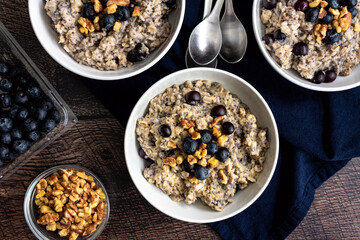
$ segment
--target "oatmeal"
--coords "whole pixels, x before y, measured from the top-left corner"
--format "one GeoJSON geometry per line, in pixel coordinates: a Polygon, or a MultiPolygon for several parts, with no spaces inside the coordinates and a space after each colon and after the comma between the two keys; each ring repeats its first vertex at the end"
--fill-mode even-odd
{"type": "Polygon", "coordinates": [[[265,129],[260,127],[255,116],[251,113],[249,108],[219,83],[202,80],[192,82],[188,81],[180,85],[174,85],[152,99],[146,116],[138,119],[136,128],[137,138],[141,147],[140,154],[147,162],[143,174],[148,182],[154,184],[175,201],[184,201],[188,204],[192,204],[198,199],[215,210],[222,211],[227,204],[232,202],[232,198],[237,190],[246,188],[249,183],[255,182],[263,168],[263,164],[265,160],[265,154],[268,148],[267,133],[265,129]]]}
{"type": "Polygon", "coordinates": [[[59,42],[67,53],[79,63],[93,67],[102,70],[116,70],[120,68],[129,67],[135,62],[143,60],[149,54],[161,45],[168,37],[170,33],[170,25],[167,18],[168,15],[175,6],[175,0],[137,0],[135,1],[125,0],[46,0],[45,9],[52,22],[53,27],[59,36],[59,42]]]}
{"type": "Polygon", "coordinates": [[[294,69],[304,78],[316,83],[331,82],[335,80],[337,75],[346,76],[350,74],[352,70],[360,61],[360,19],[358,15],[358,10],[360,10],[360,4],[355,0],[344,0],[340,1],[336,0],[302,0],[274,1],[262,0],[263,5],[261,9],[261,21],[265,27],[265,35],[263,39],[269,52],[275,61],[284,69],[294,69]]]}

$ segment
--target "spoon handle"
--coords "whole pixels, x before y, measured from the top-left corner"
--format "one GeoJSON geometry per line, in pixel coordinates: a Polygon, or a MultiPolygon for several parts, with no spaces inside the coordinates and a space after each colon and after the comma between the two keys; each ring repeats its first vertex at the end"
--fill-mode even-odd
{"type": "Polygon", "coordinates": [[[209,21],[214,22],[218,22],[219,20],[220,13],[224,2],[224,0],[217,0],[217,1],[210,15],[208,16],[209,20],[209,21]]]}
{"type": "Polygon", "coordinates": [[[205,0],[204,4],[204,8],[203,19],[204,19],[208,16],[211,11],[212,5],[213,0],[205,0]]]}
{"type": "MultiPolygon", "coordinates": [[[[233,13],[234,11],[233,4],[233,0],[226,0],[225,5],[225,10],[227,13],[228,14],[233,13]]],[[[225,16],[225,13],[224,14],[225,16]]]]}

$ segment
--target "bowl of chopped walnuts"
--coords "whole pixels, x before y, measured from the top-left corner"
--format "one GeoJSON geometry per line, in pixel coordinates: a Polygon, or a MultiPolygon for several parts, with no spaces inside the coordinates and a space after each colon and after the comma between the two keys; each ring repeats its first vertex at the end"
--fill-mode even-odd
{"type": "Polygon", "coordinates": [[[66,237],[71,240],[80,239],[96,239],[104,229],[109,218],[110,210],[109,198],[104,186],[97,176],[87,169],[80,166],[72,165],[61,165],[48,169],[37,176],[29,186],[25,195],[24,204],[24,212],[26,221],[33,234],[39,239],[59,239],[59,237],[66,237]]]}
{"type": "Polygon", "coordinates": [[[35,34],[44,48],[55,61],[72,72],[90,78],[101,80],[114,80],[126,78],[136,75],[148,69],[160,60],[168,51],[175,41],[181,28],[185,12],[185,0],[86,0],[82,1],[62,0],[30,0],[28,5],[30,18],[35,34]]]}

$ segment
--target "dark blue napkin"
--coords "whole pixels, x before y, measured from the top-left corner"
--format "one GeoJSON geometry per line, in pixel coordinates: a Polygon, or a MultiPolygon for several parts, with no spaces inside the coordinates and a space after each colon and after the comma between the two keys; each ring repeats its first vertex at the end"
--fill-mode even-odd
{"type": "MultiPolygon", "coordinates": [[[[268,187],[258,200],[243,212],[227,220],[209,224],[225,239],[282,239],[290,234],[305,216],[313,200],[315,189],[344,166],[351,158],[360,156],[360,88],[336,93],[321,93],[301,88],[278,75],[265,60],[258,48],[252,30],[251,17],[252,1],[233,1],[236,12],[248,32],[249,42],[248,48],[245,58],[239,63],[234,65],[226,64],[220,59],[218,68],[234,73],[251,83],[262,95],[268,103],[273,112],[278,125],[280,137],[280,151],[278,164],[273,178],[268,187]]],[[[128,80],[109,82],[87,80],[83,81],[93,92],[111,111],[119,120],[124,127],[131,110],[137,100],[154,82],[175,71],[185,68],[184,58],[189,36],[193,28],[200,22],[203,9],[203,1],[196,1],[192,0],[187,2],[186,14],[183,27],[178,38],[173,47],[165,57],[151,69],[139,75],[128,80]]]]}

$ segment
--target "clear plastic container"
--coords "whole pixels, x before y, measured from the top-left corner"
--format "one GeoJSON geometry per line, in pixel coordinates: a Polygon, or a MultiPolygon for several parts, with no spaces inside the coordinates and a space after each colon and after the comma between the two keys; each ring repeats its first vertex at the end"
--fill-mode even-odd
{"type": "Polygon", "coordinates": [[[50,240],[61,239],[69,239],[67,238],[63,238],[58,235],[58,231],[51,232],[46,230],[45,226],[41,225],[37,223],[38,215],[38,207],[35,203],[36,189],[36,185],[40,179],[46,178],[48,177],[60,169],[71,169],[79,171],[84,172],[88,175],[92,176],[102,189],[106,197],[104,201],[106,205],[106,213],[101,224],[97,226],[97,228],[94,232],[89,235],[83,236],[79,236],[77,240],[85,240],[96,239],[102,232],[105,228],[109,218],[110,212],[110,204],[109,197],[105,188],[103,184],[97,176],[89,170],[83,167],[75,165],[58,165],[60,166],[53,167],[43,172],[36,177],[29,186],[25,195],[24,204],[24,211],[25,219],[31,230],[38,239],[50,240]]]}
{"type": "Polygon", "coordinates": [[[16,41],[7,30],[4,25],[0,22],[0,60],[8,63],[14,65],[22,66],[38,83],[45,94],[51,99],[54,104],[54,107],[61,113],[61,121],[53,130],[43,137],[24,153],[20,155],[14,160],[10,162],[8,161],[4,161],[4,166],[0,171],[0,183],[10,176],[19,168],[51,143],[57,138],[63,134],[73,126],[77,122],[77,118],[64,101],[34,63],[16,41]]]}

